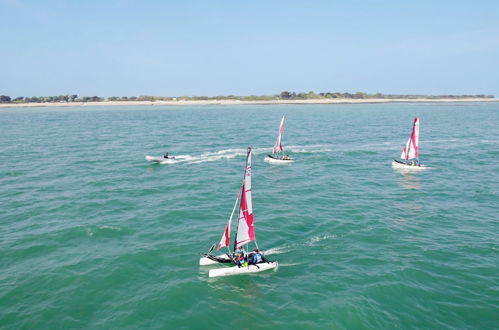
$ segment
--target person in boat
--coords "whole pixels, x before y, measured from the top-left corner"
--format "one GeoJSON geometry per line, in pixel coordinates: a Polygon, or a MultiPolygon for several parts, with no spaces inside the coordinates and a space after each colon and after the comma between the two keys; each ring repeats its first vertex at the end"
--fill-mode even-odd
{"type": "Polygon", "coordinates": [[[245,252],[244,249],[242,247],[238,247],[234,252],[234,253],[236,256],[240,254],[243,254],[244,256],[245,252]]]}
{"type": "Polygon", "coordinates": [[[289,160],[289,157],[286,155],[285,155],[280,158],[283,160],[289,160]]]}
{"type": "Polygon", "coordinates": [[[420,164],[419,165],[419,161],[417,158],[416,160],[412,159],[407,165],[414,166],[419,166],[420,164]]]}
{"type": "Polygon", "coordinates": [[[249,255],[248,262],[250,264],[256,264],[264,262],[268,262],[268,261],[264,256],[264,251],[261,251],[257,249],[253,249],[255,250],[249,255]]]}
{"type": "Polygon", "coordinates": [[[170,157],[168,152],[165,152],[164,156],[162,157],[165,159],[175,159],[175,157],[171,156],[170,157]]]}
{"type": "Polygon", "coordinates": [[[242,267],[248,266],[248,262],[244,256],[244,253],[239,253],[236,258],[235,260],[236,264],[239,268],[242,267]]]}

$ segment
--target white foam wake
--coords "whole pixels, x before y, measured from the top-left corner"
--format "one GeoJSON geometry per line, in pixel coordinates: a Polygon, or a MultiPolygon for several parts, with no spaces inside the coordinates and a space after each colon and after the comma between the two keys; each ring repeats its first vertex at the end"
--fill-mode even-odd
{"type": "MultiPolygon", "coordinates": [[[[201,154],[197,155],[184,154],[178,155],[171,155],[176,158],[171,160],[169,159],[158,163],[163,164],[192,163],[192,164],[218,161],[224,159],[232,159],[238,157],[242,157],[246,156],[247,148],[231,148],[229,149],[224,149],[217,151],[202,152],[201,154]]],[[[333,151],[332,145],[314,145],[298,146],[289,146],[285,149],[293,154],[302,153],[314,153],[329,152],[333,151]]],[[[272,151],[272,147],[258,147],[252,148],[253,155],[267,154],[272,151]]],[[[157,157],[147,156],[146,157],[156,158],[157,157]]]]}

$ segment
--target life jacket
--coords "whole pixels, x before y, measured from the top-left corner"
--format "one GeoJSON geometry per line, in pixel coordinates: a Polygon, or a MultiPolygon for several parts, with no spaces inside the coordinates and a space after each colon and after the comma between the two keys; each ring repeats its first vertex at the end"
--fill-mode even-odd
{"type": "Polygon", "coordinates": [[[256,264],[262,262],[262,255],[259,251],[258,253],[251,253],[249,256],[249,263],[252,264],[256,264]]]}
{"type": "Polygon", "coordinates": [[[236,260],[236,264],[240,267],[243,267],[248,265],[248,262],[244,256],[242,257],[244,258],[239,258],[239,256],[236,260]]]}

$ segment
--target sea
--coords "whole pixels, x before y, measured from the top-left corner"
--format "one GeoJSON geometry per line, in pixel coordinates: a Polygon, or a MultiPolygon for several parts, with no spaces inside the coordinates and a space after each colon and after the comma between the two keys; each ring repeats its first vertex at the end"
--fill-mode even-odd
{"type": "Polygon", "coordinates": [[[465,329],[499,329],[499,103],[471,103],[397,103],[387,104],[143,106],[0,108],[0,329],[465,329]],[[199,266],[200,255],[219,242],[241,186],[248,146],[252,148],[253,208],[257,243],[270,260],[279,261],[278,270],[246,275],[208,278],[208,270],[221,266],[199,266]],[[392,159],[398,159],[409,136],[415,116],[420,118],[420,160],[427,168],[420,171],[401,171],[391,167],[392,159]],[[262,160],[273,148],[282,115],[287,115],[282,145],[295,162],[288,165],[271,165],[262,160]],[[146,155],[161,156],[165,151],[178,158],[174,164],[155,164],[144,160],[146,155]]]}

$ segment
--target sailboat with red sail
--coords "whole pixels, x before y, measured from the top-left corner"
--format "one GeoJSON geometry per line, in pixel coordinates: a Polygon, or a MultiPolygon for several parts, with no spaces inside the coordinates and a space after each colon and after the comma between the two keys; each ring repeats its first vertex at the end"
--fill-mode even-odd
{"type": "Polygon", "coordinates": [[[272,164],[286,164],[294,162],[295,160],[291,158],[285,153],[284,148],[282,144],[282,138],[284,130],[285,115],[284,114],[281,120],[277,137],[275,144],[273,148],[272,154],[267,155],[263,160],[272,164]]]}
{"type": "MultiPolygon", "coordinates": [[[[228,252],[224,255],[214,255],[211,253],[215,247],[213,245],[208,254],[204,254],[200,260],[200,265],[221,264],[234,264],[235,250],[243,250],[246,255],[249,243],[253,243],[258,250],[255,233],[252,196],[252,161],[251,148],[248,148],[244,175],[242,185],[228,221],[223,232],[222,237],[218,245],[217,250],[227,248],[228,252]],[[236,233],[232,249],[230,249],[231,241],[230,237],[232,220],[239,201],[239,208],[236,233]]],[[[278,265],[277,261],[269,262],[264,257],[264,261],[254,264],[213,269],[209,270],[209,277],[255,273],[271,269],[277,269],[278,265]]]]}
{"type": "Polygon", "coordinates": [[[395,168],[410,169],[422,169],[426,167],[420,163],[419,158],[419,133],[420,121],[417,116],[414,120],[412,131],[410,136],[406,144],[403,149],[400,157],[403,161],[397,160],[393,160],[391,165],[395,168]]]}

